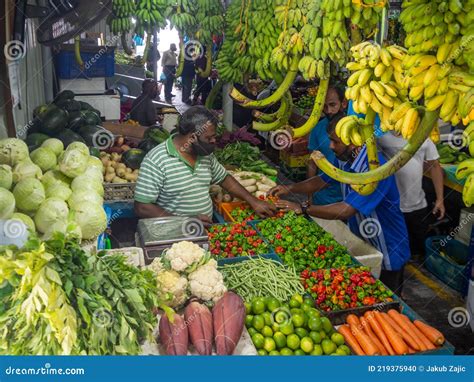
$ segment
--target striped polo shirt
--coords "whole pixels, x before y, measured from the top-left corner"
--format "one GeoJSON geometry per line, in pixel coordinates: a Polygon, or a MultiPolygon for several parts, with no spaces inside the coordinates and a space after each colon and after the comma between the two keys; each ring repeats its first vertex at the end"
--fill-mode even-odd
{"type": "Polygon", "coordinates": [[[153,149],[146,155],[141,165],[135,192],[135,201],[142,203],[155,203],[170,213],[179,216],[192,216],[203,214],[211,217],[213,209],[209,191],[210,185],[221,183],[227,175],[225,168],[219,163],[213,154],[206,156],[199,156],[193,168],[187,160],[183,158],[176,148],[171,137],[153,149]]]}

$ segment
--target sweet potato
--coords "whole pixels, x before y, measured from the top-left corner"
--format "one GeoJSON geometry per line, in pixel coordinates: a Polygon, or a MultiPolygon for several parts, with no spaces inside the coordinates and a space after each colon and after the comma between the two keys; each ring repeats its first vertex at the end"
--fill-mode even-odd
{"type": "Polygon", "coordinates": [[[184,314],[185,321],[188,327],[188,331],[191,343],[192,343],[196,350],[201,355],[212,355],[213,333],[213,323],[212,314],[208,307],[196,301],[193,301],[189,303],[185,309],[184,314]]]}
{"type": "Polygon", "coordinates": [[[232,355],[242,335],[246,313],[245,307],[242,298],[233,292],[228,291],[224,295],[215,305],[212,311],[213,319],[213,325],[215,338],[216,352],[219,355],[232,355]]]}
{"type": "Polygon", "coordinates": [[[165,313],[161,317],[159,325],[159,330],[160,342],[165,348],[166,354],[171,355],[186,355],[188,348],[188,329],[182,316],[175,313],[172,324],[165,313]]]}

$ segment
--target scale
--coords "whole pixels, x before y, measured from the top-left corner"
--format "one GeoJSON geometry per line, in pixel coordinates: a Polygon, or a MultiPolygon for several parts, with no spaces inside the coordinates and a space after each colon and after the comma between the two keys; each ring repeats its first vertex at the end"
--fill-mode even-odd
{"type": "Polygon", "coordinates": [[[204,227],[201,221],[195,218],[173,216],[169,217],[145,219],[139,220],[137,228],[136,239],[137,246],[144,248],[145,263],[148,265],[157,257],[161,257],[163,250],[168,248],[173,244],[182,241],[190,241],[198,245],[207,251],[209,247],[207,232],[204,227]]]}

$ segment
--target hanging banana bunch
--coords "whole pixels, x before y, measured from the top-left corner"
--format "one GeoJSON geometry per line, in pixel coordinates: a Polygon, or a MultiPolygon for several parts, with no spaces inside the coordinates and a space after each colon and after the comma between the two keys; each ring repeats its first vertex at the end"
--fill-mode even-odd
{"type": "Polygon", "coordinates": [[[113,34],[119,34],[126,33],[130,31],[132,27],[131,19],[134,14],[136,9],[134,0],[113,0],[112,5],[112,11],[107,20],[107,24],[109,25],[110,29],[113,34]]]}
{"type": "Polygon", "coordinates": [[[344,0],[344,16],[347,17],[349,5],[352,6],[350,14],[350,21],[353,27],[357,27],[362,33],[361,38],[368,39],[374,36],[377,32],[380,19],[384,8],[389,6],[389,1],[385,0],[344,0]]]}
{"type": "Polygon", "coordinates": [[[166,27],[166,18],[167,0],[137,0],[136,5],[136,12],[137,22],[136,33],[143,37],[145,32],[153,33],[152,32],[154,28],[159,29],[166,27]]]}

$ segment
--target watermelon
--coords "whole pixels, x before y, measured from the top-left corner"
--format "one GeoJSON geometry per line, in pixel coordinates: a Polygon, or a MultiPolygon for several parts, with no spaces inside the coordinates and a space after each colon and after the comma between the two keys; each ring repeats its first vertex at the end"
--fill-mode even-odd
{"type": "Polygon", "coordinates": [[[28,146],[30,152],[40,147],[43,142],[49,138],[51,138],[49,136],[41,133],[31,133],[26,137],[25,142],[28,146]]]}
{"type": "Polygon", "coordinates": [[[122,162],[128,167],[134,169],[139,169],[142,162],[146,154],[144,150],[138,149],[131,149],[122,154],[122,162]]]}
{"type": "Polygon", "coordinates": [[[58,133],[65,128],[68,123],[68,116],[67,112],[59,108],[55,104],[49,105],[47,110],[38,117],[41,122],[40,132],[45,134],[51,136],[58,133]]]}
{"type": "Polygon", "coordinates": [[[67,129],[65,129],[56,135],[56,139],[57,138],[63,142],[65,149],[71,143],[76,142],[80,142],[85,143],[84,139],[82,137],[71,130],[67,129]]]}

